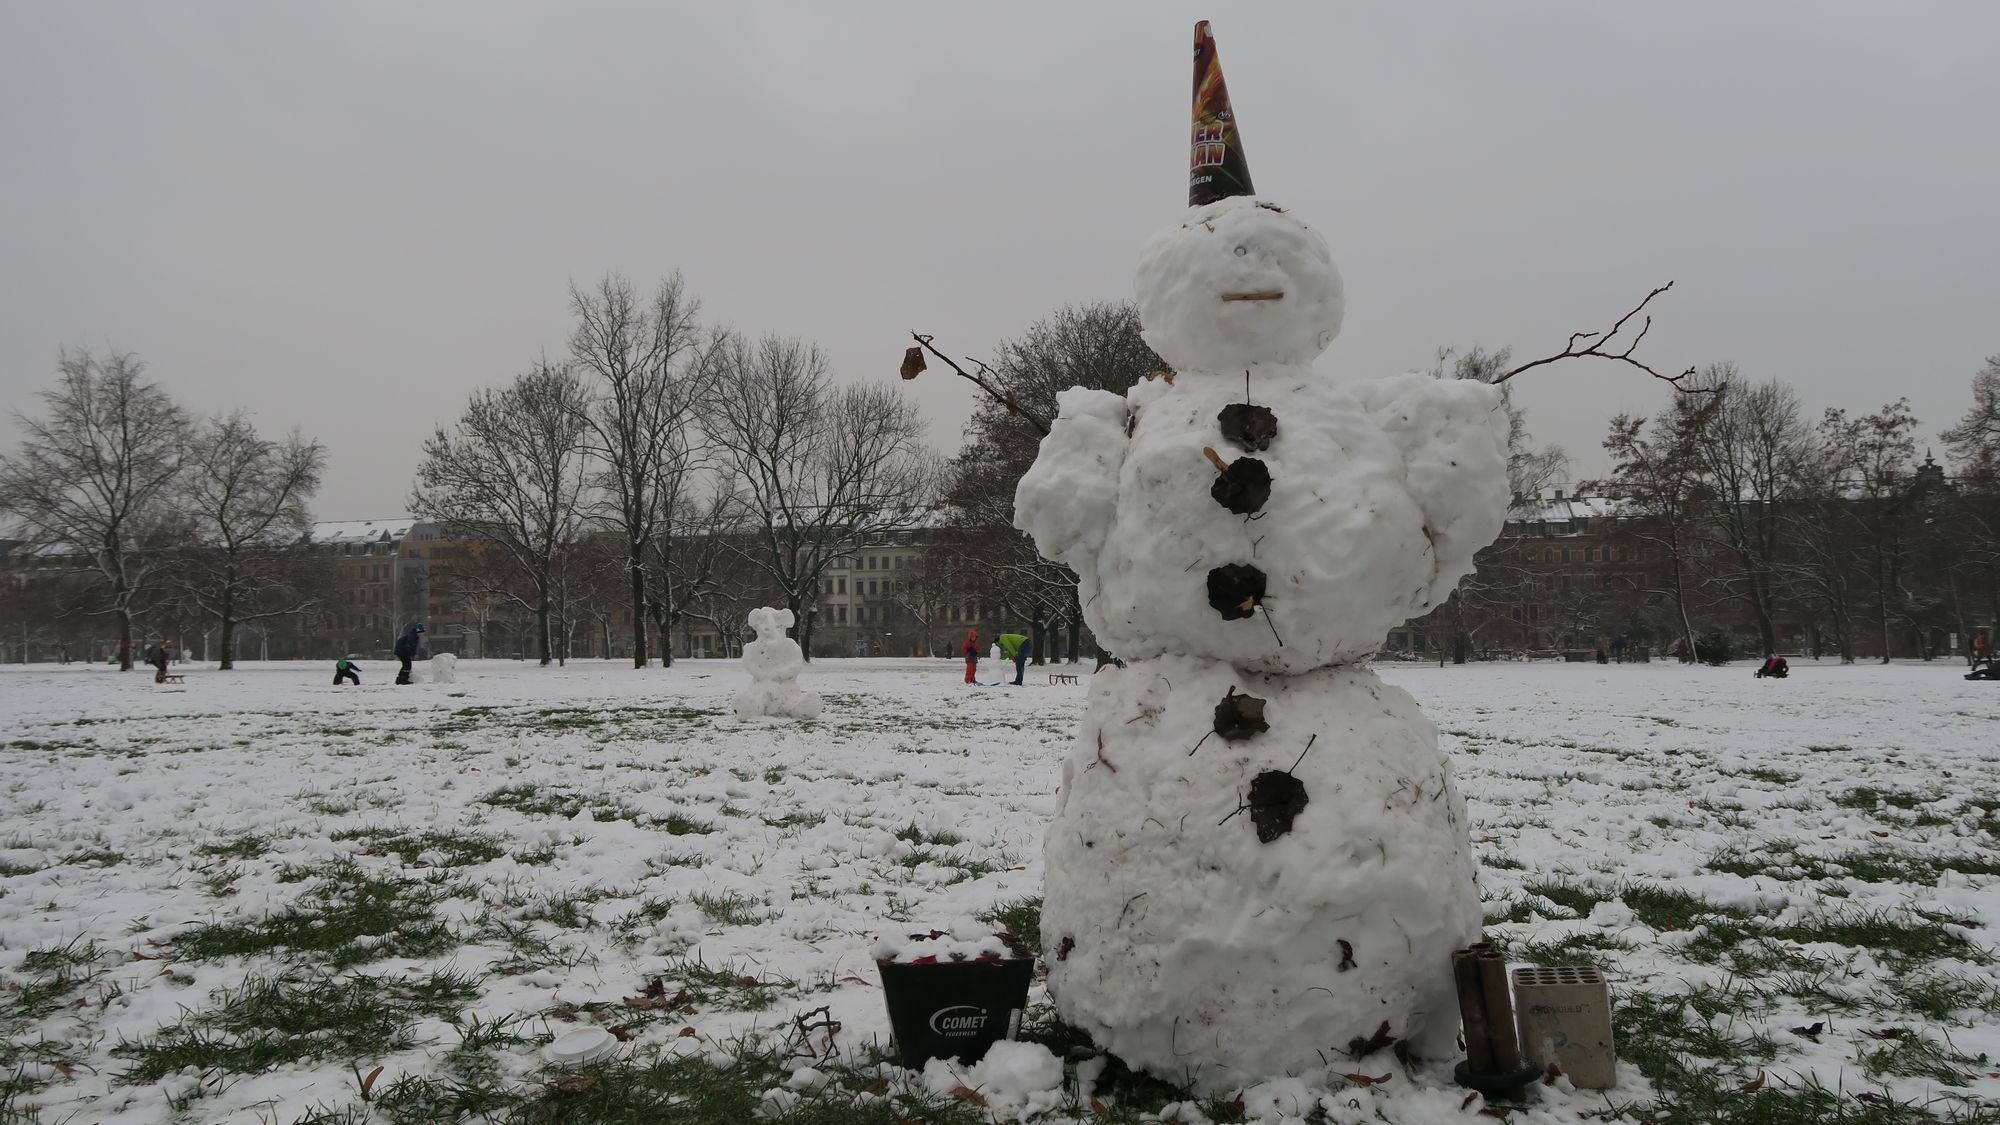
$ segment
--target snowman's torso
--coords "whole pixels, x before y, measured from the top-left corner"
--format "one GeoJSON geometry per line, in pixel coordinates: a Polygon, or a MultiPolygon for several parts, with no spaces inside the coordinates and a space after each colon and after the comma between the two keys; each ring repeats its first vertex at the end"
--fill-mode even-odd
{"type": "Polygon", "coordinates": [[[1471,566],[1471,551],[1491,538],[1506,504],[1503,417],[1494,388],[1411,376],[1340,386],[1305,368],[1260,369],[1251,377],[1251,402],[1271,409],[1278,431],[1263,451],[1229,442],[1218,419],[1224,407],[1245,401],[1242,377],[1186,374],[1142,384],[1127,394],[1129,435],[1116,479],[1115,506],[1103,541],[1065,556],[1078,572],[1085,617],[1100,642],[1127,661],[1180,652],[1216,657],[1254,670],[1296,672],[1364,659],[1377,649],[1390,628],[1429,609],[1471,566]],[[1255,514],[1235,514],[1210,496],[1219,474],[1204,447],[1226,462],[1254,456],[1269,468],[1270,495],[1255,514]],[[1224,566],[1252,566],[1262,573],[1266,591],[1258,612],[1228,621],[1210,602],[1209,571],[1224,566]]]}

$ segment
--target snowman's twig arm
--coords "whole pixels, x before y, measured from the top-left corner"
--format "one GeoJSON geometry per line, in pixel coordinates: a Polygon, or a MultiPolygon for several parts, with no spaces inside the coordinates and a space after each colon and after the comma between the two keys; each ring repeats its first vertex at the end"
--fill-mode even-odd
{"type": "Polygon", "coordinates": [[[1589,357],[1604,358],[1636,367],[1654,377],[1670,384],[1683,393],[1712,393],[1712,388],[1685,385],[1683,381],[1695,376],[1696,368],[1692,367],[1678,375],[1666,375],[1633,356],[1634,351],[1650,329],[1651,317],[1645,316],[1632,340],[1620,350],[1610,350],[1609,346],[1631,320],[1642,313],[1651,300],[1672,288],[1674,283],[1670,282],[1654,289],[1636,306],[1621,317],[1605,332],[1580,332],[1572,334],[1563,352],[1522,364],[1492,379],[1493,384],[1500,384],[1527,370],[1566,359],[1589,357]]]}
{"type": "MultiPolygon", "coordinates": [[[[1030,423],[1043,437],[1049,434],[1049,425],[1035,414],[1021,406],[1016,395],[1010,391],[1003,391],[981,376],[969,372],[950,357],[937,349],[932,343],[933,337],[913,331],[912,336],[925,349],[948,365],[957,375],[975,384],[991,398],[1008,409],[1010,413],[1020,416],[1030,423]]],[[[972,360],[983,374],[989,376],[994,373],[982,363],[972,360]]]]}

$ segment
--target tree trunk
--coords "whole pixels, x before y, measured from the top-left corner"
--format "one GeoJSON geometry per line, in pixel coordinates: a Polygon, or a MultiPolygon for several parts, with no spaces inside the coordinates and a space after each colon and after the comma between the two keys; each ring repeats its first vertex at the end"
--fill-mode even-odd
{"type": "Polygon", "coordinates": [[[630,546],[628,561],[630,580],[631,607],[633,627],[633,659],[635,668],[645,668],[649,662],[646,637],[643,555],[644,543],[633,542],[630,546]]]}
{"type": "Polygon", "coordinates": [[[237,623],[234,612],[234,593],[235,567],[231,564],[225,578],[219,610],[220,626],[220,657],[219,670],[232,670],[234,666],[234,641],[237,623]]]}
{"type": "Polygon", "coordinates": [[[553,652],[550,603],[546,594],[542,594],[538,599],[536,614],[538,637],[540,647],[539,662],[544,668],[553,662],[553,652]]]}
{"type": "Polygon", "coordinates": [[[670,627],[675,615],[673,607],[674,587],[671,572],[667,567],[668,558],[664,554],[661,563],[664,601],[655,613],[656,627],[663,670],[672,668],[674,656],[670,636],[670,627]]]}
{"type": "Polygon", "coordinates": [[[1068,624],[1068,659],[1070,663],[1075,663],[1079,660],[1080,646],[1080,615],[1073,610],[1070,616],[1068,624]]]}

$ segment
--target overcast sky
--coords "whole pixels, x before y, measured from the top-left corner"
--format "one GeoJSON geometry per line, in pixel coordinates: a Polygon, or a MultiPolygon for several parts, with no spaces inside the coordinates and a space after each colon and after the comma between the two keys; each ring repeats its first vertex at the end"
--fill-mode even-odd
{"type": "MultiPolygon", "coordinates": [[[[1968,405],[1970,376],[2000,347],[2000,3],[1262,3],[984,4],[54,3],[0,0],[0,408],[32,412],[63,344],[131,349],[180,400],[203,413],[246,406],[268,432],[300,424],[330,447],[322,519],[401,513],[423,436],[479,386],[500,384],[566,339],[566,286],[617,269],[643,284],[680,269],[719,323],[818,339],[844,379],[891,378],[913,328],[977,356],[1063,303],[1128,297],[1138,247],[1185,208],[1191,24],[1211,18],[1256,185],[1326,233],[1349,287],[1346,325],[1320,369],[1367,377],[1425,366],[1441,344],[1511,346],[1523,357],[1559,350],[1568,332],[1605,326],[1653,286],[1673,279],[1642,353],[1665,369],[1723,360],[1798,385],[1809,406],[1868,410],[1907,394],[1929,439],[1968,405]]],[[[1536,436],[1565,444],[1591,476],[1609,417],[1657,407],[1666,389],[1629,369],[1579,362],[1518,379],[1536,436]]],[[[915,384],[941,448],[956,449],[970,390],[934,370],[915,384]]]]}

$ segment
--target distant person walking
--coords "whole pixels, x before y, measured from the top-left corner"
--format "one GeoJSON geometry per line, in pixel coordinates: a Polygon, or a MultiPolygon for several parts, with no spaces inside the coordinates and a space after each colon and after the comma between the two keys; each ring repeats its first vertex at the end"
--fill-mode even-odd
{"type": "Polygon", "coordinates": [[[965,678],[965,684],[977,684],[976,672],[980,651],[980,647],[977,629],[968,631],[967,638],[962,651],[966,663],[965,678]]]}
{"type": "Polygon", "coordinates": [[[426,627],[421,623],[415,623],[399,638],[394,647],[394,654],[400,661],[400,669],[395,682],[398,686],[412,684],[412,662],[418,654],[421,642],[421,636],[427,632],[426,627]]]}
{"type": "Polygon", "coordinates": [[[344,657],[336,661],[336,674],[333,681],[334,686],[339,686],[343,681],[350,682],[359,687],[358,667],[350,660],[344,657]]]}
{"type": "Polygon", "coordinates": [[[165,683],[172,657],[172,641],[164,641],[151,654],[151,662],[156,669],[155,683],[165,683]]]}
{"type": "Polygon", "coordinates": [[[1623,633],[1612,638],[1611,647],[1614,662],[1622,664],[1627,645],[1627,638],[1623,633]]]}
{"type": "Polygon", "coordinates": [[[1976,632],[1971,635],[1969,665],[1976,666],[1981,663],[1987,656],[1987,639],[1985,634],[1981,632],[1976,632]]]}
{"type": "Polygon", "coordinates": [[[1026,662],[1033,650],[1032,640],[1028,636],[1014,633],[1003,633],[996,639],[1004,657],[1012,660],[1015,666],[1016,678],[1011,682],[1015,686],[1022,686],[1026,662]]]}

